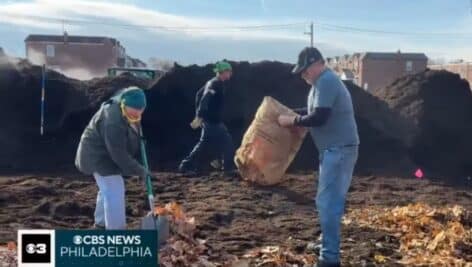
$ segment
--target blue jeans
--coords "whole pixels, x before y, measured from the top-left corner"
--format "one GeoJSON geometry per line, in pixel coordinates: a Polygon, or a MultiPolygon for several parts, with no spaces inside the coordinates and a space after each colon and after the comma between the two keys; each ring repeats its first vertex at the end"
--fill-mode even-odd
{"type": "Polygon", "coordinates": [[[212,160],[213,159],[223,159],[223,166],[225,171],[229,171],[234,170],[234,148],[232,138],[226,127],[223,123],[215,124],[207,123],[203,123],[200,139],[188,156],[181,162],[179,169],[182,170],[194,170],[196,167],[195,162],[203,158],[212,160]]]}
{"type": "Polygon", "coordinates": [[[320,152],[319,178],[318,187],[316,198],[316,203],[322,234],[322,238],[320,254],[320,260],[331,263],[335,263],[340,262],[340,249],[341,227],[341,220],[344,212],[346,196],[351,183],[354,168],[358,155],[358,146],[343,146],[341,147],[332,147],[320,152]]]}

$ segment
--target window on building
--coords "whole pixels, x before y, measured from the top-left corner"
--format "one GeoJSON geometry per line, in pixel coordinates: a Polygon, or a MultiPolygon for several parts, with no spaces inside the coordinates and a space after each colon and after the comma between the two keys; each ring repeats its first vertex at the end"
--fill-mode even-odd
{"type": "Polygon", "coordinates": [[[54,45],[47,45],[46,48],[46,53],[47,57],[55,57],[55,49],[54,45]]]}
{"type": "Polygon", "coordinates": [[[409,72],[413,71],[413,62],[411,61],[407,61],[406,64],[406,71],[409,72]]]}

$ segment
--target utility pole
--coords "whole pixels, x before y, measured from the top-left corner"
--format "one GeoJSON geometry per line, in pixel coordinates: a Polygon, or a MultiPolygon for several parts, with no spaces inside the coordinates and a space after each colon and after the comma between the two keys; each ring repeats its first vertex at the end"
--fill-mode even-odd
{"type": "Polygon", "coordinates": [[[44,133],[44,128],[45,102],[45,95],[46,77],[46,66],[44,63],[42,67],[42,71],[41,96],[41,108],[40,127],[40,133],[42,137],[44,133]]]}
{"type": "Polygon", "coordinates": [[[310,27],[310,31],[308,32],[304,32],[304,34],[309,35],[310,35],[310,44],[312,48],[314,45],[314,26],[313,22],[311,22],[310,27]]]}

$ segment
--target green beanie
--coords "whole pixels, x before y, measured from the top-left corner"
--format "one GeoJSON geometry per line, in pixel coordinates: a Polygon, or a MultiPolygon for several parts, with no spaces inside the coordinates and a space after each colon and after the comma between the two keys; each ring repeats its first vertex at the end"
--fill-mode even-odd
{"type": "Polygon", "coordinates": [[[121,99],[123,102],[125,106],[137,109],[144,109],[146,106],[146,97],[143,90],[137,87],[129,87],[125,89],[121,95],[121,99]]]}
{"type": "Polygon", "coordinates": [[[228,62],[224,61],[220,61],[215,64],[214,72],[216,73],[220,73],[228,70],[232,70],[232,68],[230,64],[228,62]]]}

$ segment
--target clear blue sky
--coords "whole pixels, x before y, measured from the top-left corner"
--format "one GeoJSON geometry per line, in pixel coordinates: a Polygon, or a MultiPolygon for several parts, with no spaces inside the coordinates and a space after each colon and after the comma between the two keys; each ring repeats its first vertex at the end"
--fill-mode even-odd
{"type": "Polygon", "coordinates": [[[148,28],[72,23],[64,25],[69,34],[110,36],[118,38],[125,46],[130,55],[146,60],[151,57],[175,60],[185,64],[194,63],[202,64],[222,58],[255,61],[266,59],[294,62],[299,49],[309,44],[309,37],[303,34],[311,20],[315,23],[315,44],[327,56],[366,51],[386,51],[425,52],[430,58],[463,59],[472,60],[472,0],[355,0],[332,0],[328,1],[308,0],[227,0],[141,0],[103,1],[81,0],[19,0],[15,1],[0,1],[0,32],[3,37],[0,44],[7,52],[19,56],[24,56],[24,38],[30,33],[61,34],[63,26],[59,23],[31,17],[36,16],[76,20],[91,20],[111,24],[178,27],[171,31],[154,28],[148,28]],[[226,28],[241,26],[277,24],[288,24],[307,23],[283,28],[255,29],[240,31],[226,28]],[[183,30],[183,27],[202,27],[206,30],[183,30]],[[366,29],[374,32],[364,32],[356,29],[366,29]],[[339,26],[356,28],[335,28],[339,26]]]}

